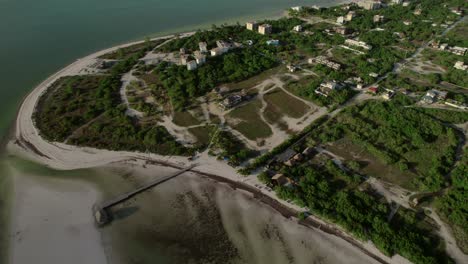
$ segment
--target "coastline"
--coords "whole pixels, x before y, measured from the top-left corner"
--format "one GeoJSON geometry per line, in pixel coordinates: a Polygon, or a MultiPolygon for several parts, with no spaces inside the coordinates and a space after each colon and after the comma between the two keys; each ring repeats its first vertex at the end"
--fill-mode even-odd
{"type": "MultiPolygon", "coordinates": [[[[140,43],[143,41],[137,41],[120,45],[94,53],[78,60],[46,79],[26,96],[19,110],[16,122],[15,139],[8,143],[8,150],[15,154],[19,155],[58,170],[68,170],[98,167],[116,163],[122,164],[130,161],[137,162],[152,162],[178,168],[193,165],[200,163],[198,167],[192,171],[218,181],[228,183],[237,189],[246,190],[253,193],[262,202],[267,204],[286,217],[296,216],[300,208],[277,199],[272,193],[266,193],[253,186],[258,183],[255,179],[250,179],[247,183],[245,178],[237,174],[235,169],[222,162],[209,157],[206,153],[196,160],[189,162],[186,157],[166,156],[152,154],[122,151],[113,151],[103,150],[86,147],[78,147],[55,142],[48,142],[41,137],[33,122],[32,118],[38,99],[54,81],[61,77],[77,73],[84,66],[97,57],[120,48],[140,43]],[[219,172],[224,172],[220,176],[219,172]]],[[[300,222],[302,225],[321,230],[321,232],[337,236],[358,248],[363,252],[382,263],[405,263],[404,259],[400,257],[389,258],[381,253],[374,246],[356,240],[333,224],[329,224],[311,215],[307,221],[300,222]]],[[[169,35],[151,39],[153,40],[170,37],[175,35],[169,35]]],[[[182,36],[189,36],[195,32],[186,32],[182,36]]]]}

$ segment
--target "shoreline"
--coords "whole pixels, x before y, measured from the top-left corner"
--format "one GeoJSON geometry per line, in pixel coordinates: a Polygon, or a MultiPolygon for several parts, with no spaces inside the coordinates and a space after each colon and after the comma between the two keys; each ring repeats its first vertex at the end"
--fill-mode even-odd
{"type": "MultiPolygon", "coordinates": [[[[199,162],[202,164],[192,171],[221,183],[226,183],[233,188],[243,190],[253,194],[257,200],[270,206],[286,218],[295,217],[299,209],[294,209],[292,205],[278,199],[272,194],[266,194],[254,186],[255,179],[247,184],[244,177],[238,175],[235,169],[207,155],[203,155],[194,162],[189,162],[185,157],[167,156],[124,151],[111,151],[85,147],[80,147],[54,142],[48,142],[41,137],[32,119],[38,100],[51,84],[61,77],[75,73],[97,57],[124,47],[145,42],[141,40],[115,46],[107,49],[101,50],[77,60],[55,73],[35,87],[24,99],[18,110],[14,132],[15,137],[7,145],[8,150],[44,165],[60,170],[68,170],[98,167],[115,163],[125,163],[129,161],[139,161],[152,162],[176,168],[192,165],[199,162]],[[217,173],[223,172],[222,177],[217,173]]],[[[326,223],[314,216],[310,216],[304,221],[300,221],[299,224],[339,237],[381,263],[401,263],[401,260],[395,260],[384,255],[374,247],[368,245],[353,238],[334,225],[326,223]]],[[[171,37],[180,34],[173,34],[150,39],[154,40],[171,37]]],[[[181,33],[180,36],[189,36],[196,31],[181,33]]]]}

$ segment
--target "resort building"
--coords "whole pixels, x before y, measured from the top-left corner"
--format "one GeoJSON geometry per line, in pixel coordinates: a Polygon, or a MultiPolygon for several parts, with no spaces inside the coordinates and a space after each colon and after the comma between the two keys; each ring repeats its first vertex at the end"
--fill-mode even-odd
{"type": "Polygon", "coordinates": [[[256,31],[258,30],[258,23],[254,21],[252,22],[247,22],[246,24],[246,28],[247,30],[256,31]]]}
{"type": "Polygon", "coordinates": [[[199,44],[199,48],[200,52],[205,53],[209,52],[208,51],[207,44],[206,42],[200,42],[199,44]]]}
{"type": "Polygon", "coordinates": [[[269,24],[263,24],[258,27],[258,32],[263,35],[267,35],[272,33],[272,26],[269,24]]]}
{"type": "Polygon", "coordinates": [[[382,7],[382,3],[379,1],[367,0],[363,0],[365,1],[358,1],[357,4],[360,7],[367,10],[374,10],[378,9],[382,7]]]}
{"type": "Polygon", "coordinates": [[[346,39],[345,42],[345,44],[351,46],[355,46],[363,48],[367,50],[373,49],[371,48],[373,47],[369,45],[364,42],[351,39],[346,39]]]}
{"type": "Polygon", "coordinates": [[[188,61],[186,65],[187,65],[187,69],[190,71],[197,69],[198,66],[197,61],[193,60],[189,61],[188,61]]]}

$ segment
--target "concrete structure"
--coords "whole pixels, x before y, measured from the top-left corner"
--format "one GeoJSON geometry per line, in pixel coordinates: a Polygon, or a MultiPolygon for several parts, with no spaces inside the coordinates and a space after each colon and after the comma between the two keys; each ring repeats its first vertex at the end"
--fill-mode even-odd
{"type": "Polygon", "coordinates": [[[301,6],[294,6],[296,7],[291,7],[292,10],[297,12],[301,12],[303,9],[303,7],[301,6]]]}
{"type": "Polygon", "coordinates": [[[355,46],[363,48],[367,50],[373,49],[371,48],[373,47],[364,42],[351,39],[346,39],[345,42],[345,44],[351,46],[355,46]]]}
{"type": "Polygon", "coordinates": [[[204,65],[202,64],[206,63],[206,55],[205,55],[200,51],[196,51],[194,54],[195,59],[198,65],[204,65]]]}
{"type": "Polygon", "coordinates": [[[297,25],[292,29],[297,32],[302,32],[303,28],[302,29],[302,25],[297,25]]]}
{"type": "Polygon", "coordinates": [[[358,1],[357,4],[360,7],[364,9],[370,10],[374,10],[378,9],[382,7],[382,3],[379,1],[368,0],[364,0],[362,1],[358,1]]]}
{"type": "Polygon", "coordinates": [[[353,18],[356,17],[356,12],[354,11],[349,11],[347,15],[345,16],[345,20],[348,21],[352,21],[353,18]]]}
{"type": "Polygon", "coordinates": [[[345,17],[343,16],[339,16],[337,19],[337,23],[342,24],[344,24],[345,20],[345,17]]]}
{"type": "Polygon", "coordinates": [[[458,55],[463,56],[467,53],[468,48],[460,47],[454,46],[456,47],[452,47],[449,49],[451,53],[458,55]]]}
{"type": "Polygon", "coordinates": [[[339,70],[341,69],[341,65],[338,63],[328,60],[326,57],[322,56],[317,56],[319,57],[309,59],[308,62],[311,64],[315,62],[316,63],[324,65],[335,70],[339,70]]]}
{"type": "Polygon", "coordinates": [[[208,51],[207,47],[207,43],[205,42],[200,42],[199,44],[199,48],[200,52],[205,53],[209,52],[208,51]]]}
{"type": "Polygon", "coordinates": [[[186,65],[188,61],[189,56],[184,54],[180,56],[180,59],[181,65],[186,65]]]}
{"type": "Polygon", "coordinates": [[[381,15],[375,15],[373,18],[373,22],[375,23],[379,23],[383,22],[385,17],[381,15]]]}
{"type": "Polygon", "coordinates": [[[435,90],[431,90],[426,93],[426,95],[420,100],[424,103],[431,104],[439,100],[445,100],[447,96],[447,92],[443,91],[435,90]]]}
{"type": "Polygon", "coordinates": [[[218,48],[214,48],[210,50],[210,52],[211,56],[216,57],[214,56],[219,56],[227,52],[228,51],[222,48],[216,47],[218,48]]]}
{"type": "Polygon", "coordinates": [[[315,93],[323,96],[328,97],[331,92],[334,91],[339,90],[339,87],[336,82],[332,81],[330,82],[323,82],[315,91],[315,93]]]}
{"type": "Polygon", "coordinates": [[[255,21],[251,21],[253,22],[247,22],[246,25],[246,29],[253,31],[257,31],[258,29],[258,23],[255,21]]]}
{"type": "Polygon", "coordinates": [[[468,65],[465,65],[463,61],[457,61],[454,66],[455,69],[464,70],[464,71],[468,70],[468,65]]]}
{"type": "Polygon", "coordinates": [[[241,103],[244,99],[244,96],[237,94],[235,95],[231,95],[224,99],[220,104],[221,107],[225,109],[229,109],[236,106],[241,103]]]}
{"type": "Polygon", "coordinates": [[[335,27],[334,29],[336,33],[337,33],[344,36],[352,33],[352,30],[345,27],[335,27]]]}
{"type": "Polygon", "coordinates": [[[197,61],[195,60],[190,60],[192,61],[188,61],[187,64],[187,70],[191,71],[197,69],[198,67],[197,61]]]}
{"type": "Polygon", "coordinates": [[[392,3],[395,4],[400,4],[404,1],[402,0],[392,0],[392,3]]]}
{"type": "Polygon", "coordinates": [[[263,35],[267,35],[272,33],[272,26],[269,24],[263,24],[258,27],[258,32],[263,35]]]}

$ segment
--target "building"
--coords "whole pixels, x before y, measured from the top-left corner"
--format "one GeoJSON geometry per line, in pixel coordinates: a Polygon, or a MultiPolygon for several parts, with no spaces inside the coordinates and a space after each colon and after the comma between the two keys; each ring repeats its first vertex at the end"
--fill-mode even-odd
{"type": "Polygon", "coordinates": [[[460,7],[454,7],[456,8],[452,8],[451,11],[453,13],[461,16],[462,14],[463,16],[463,9],[460,7]]]}
{"type": "Polygon", "coordinates": [[[200,52],[205,53],[209,52],[208,51],[207,47],[207,43],[205,42],[200,42],[199,44],[199,48],[200,52]]]}
{"type": "Polygon", "coordinates": [[[263,35],[267,35],[272,33],[272,26],[269,24],[263,24],[258,27],[258,32],[263,35]]]}
{"type": "Polygon", "coordinates": [[[426,93],[426,94],[422,99],[421,101],[424,103],[431,104],[439,100],[445,100],[447,96],[447,92],[443,91],[435,90],[431,90],[426,93]]]}
{"type": "Polygon", "coordinates": [[[402,0],[392,0],[392,3],[395,4],[400,4],[404,1],[402,0]]]}
{"type": "Polygon", "coordinates": [[[394,91],[389,89],[385,89],[385,91],[382,96],[384,99],[389,100],[395,95],[395,92],[394,91]]]}
{"type": "Polygon", "coordinates": [[[227,51],[232,48],[232,44],[223,40],[218,40],[216,41],[217,47],[222,48],[227,50],[225,51],[227,51]]]}
{"type": "Polygon", "coordinates": [[[307,61],[311,64],[315,62],[316,63],[324,65],[335,70],[339,70],[341,69],[341,65],[340,64],[329,60],[325,57],[323,56],[319,56],[314,59],[312,58],[307,61]]]}
{"type": "Polygon", "coordinates": [[[314,148],[308,147],[301,153],[305,156],[308,156],[314,153],[315,153],[315,152],[314,148]]]}
{"type": "Polygon", "coordinates": [[[185,54],[184,54],[180,56],[180,59],[181,65],[186,65],[188,61],[189,56],[185,54]]]}
{"type": "Polygon", "coordinates": [[[407,26],[408,26],[412,25],[412,21],[406,20],[402,22],[404,23],[403,24],[407,26]]]}
{"type": "Polygon", "coordinates": [[[302,25],[297,25],[292,29],[296,32],[302,32],[303,28],[302,25]]]}
{"type": "Polygon", "coordinates": [[[339,87],[336,82],[330,81],[332,82],[323,82],[315,91],[315,93],[323,96],[328,97],[331,92],[339,89],[339,87]]]}
{"type": "Polygon", "coordinates": [[[347,15],[345,16],[345,20],[348,21],[352,21],[353,18],[356,17],[356,12],[354,11],[349,11],[347,15]]]}
{"type": "Polygon", "coordinates": [[[303,7],[301,6],[294,6],[296,7],[291,7],[292,10],[297,12],[301,12],[303,9],[303,7]]]}
{"type": "Polygon", "coordinates": [[[360,7],[367,10],[374,10],[378,9],[382,7],[382,3],[379,1],[367,0],[363,0],[365,1],[358,1],[357,4],[360,7]]]}
{"type": "Polygon", "coordinates": [[[195,59],[198,65],[204,65],[202,64],[206,63],[206,55],[205,55],[200,51],[196,51],[194,54],[195,59]]]}
{"type": "Polygon", "coordinates": [[[373,72],[369,73],[369,76],[374,78],[378,78],[379,75],[377,74],[378,73],[373,72]]]}
{"type": "Polygon", "coordinates": [[[468,65],[465,65],[463,61],[457,61],[454,66],[455,69],[464,70],[464,71],[468,70],[468,65]]]}
{"type": "Polygon", "coordinates": [[[448,49],[448,44],[444,43],[445,44],[440,44],[439,46],[439,50],[440,50],[444,51],[448,49]]]}
{"type": "Polygon", "coordinates": [[[385,17],[381,15],[374,15],[373,20],[374,23],[379,23],[383,22],[385,17]]]}
{"type": "Polygon", "coordinates": [[[190,60],[192,61],[188,61],[186,65],[187,65],[187,70],[191,71],[197,69],[198,65],[196,60],[190,60]]]}
{"type": "Polygon", "coordinates": [[[216,57],[214,56],[219,56],[227,52],[227,50],[222,48],[216,47],[218,48],[214,48],[210,50],[211,56],[216,57]]]}
{"type": "Polygon", "coordinates": [[[417,7],[413,13],[414,15],[418,16],[422,14],[422,9],[419,7],[417,7]]]}
{"type": "Polygon", "coordinates": [[[271,39],[273,40],[267,40],[266,43],[268,45],[278,46],[280,43],[280,41],[276,39],[271,39]]]}
{"type": "Polygon", "coordinates": [[[288,182],[287,178],[282,174],[277,174],[272,177],[272,181],[276,183],[276,185],[282,186],[287,184],[288,182]]]}
{"type": "Polygon", "coordinates": [[[245,98],[241,95],[237,94],[235,95],[231,95],[226,98],[221,102],[221,106],[225,109],[228,109],[236,106],[241,103],[244,99],[245,98]]]}
{"type": "Polygon", "coordinates": [[[338,27],[334,28],[335,32],[341,35],[347,35],[352,33],[352,30],[345,27],[338,27]]]}
{"type": "Polygon", "coordinates": [[[403,7],[406,7],[410,5],[410,1],[403,1],[402,4],[403,7]]]}
{"type": "Polygon", "coordinates": [[[370,87],[368,90],[369,93],[373,94],[377,94],[378,92],[378,87],[370,87]]]}
{"type": "Polygon", "coordinates": [[[351,46],[355,46],[363,48],[367,50],[373,49],[371,48],[373,47],[369,45],[364,42],[351,39],[346,39],[345,42],[345,44],[351,46]]]}
{"type": "Polygon", "coordinates": [[[180,48],[179,53],[182,55],[186,54],[186,49],[184,48],[180,48]]]}
{"type": "Polygon", "coordinates": [[[258,23],[255,21],[251,22],[247,22],[246,24],[246,28],[247,30],[256,31],[258,30],[258,23]]]}
{"type": "Polygon", "coordinates": [[[339,16],[337,19],[337,23],[342,24],[344,24],[345,20],[345,17],[343,16],[339,16]]]}
{"type": "Polygon", "coordinates": [[[467,53],[468,48],[459,47],[455,46],[456,47],[452,47],[449,49],[451,53],[458,55],[463,56],[467,53]]]}

